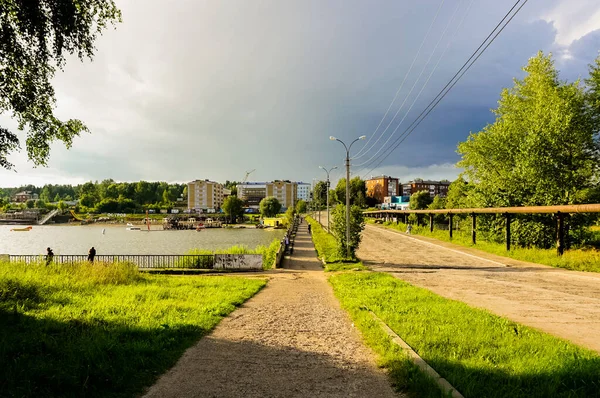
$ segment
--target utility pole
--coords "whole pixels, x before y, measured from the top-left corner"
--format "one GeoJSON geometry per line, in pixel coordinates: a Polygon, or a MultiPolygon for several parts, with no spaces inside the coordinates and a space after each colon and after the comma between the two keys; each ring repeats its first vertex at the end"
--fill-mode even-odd
{"type": "Polygon", "coordinates": [[[327,210],[327,230],[329,234],[330,232],[330,212],[329,201],[330,181],[330,172],[335,169],[337,169],[337,165],[328,170],[325,168],[321,166],[318,167],[322,169],[326,172],[327,178],[326,184],[327,190],[326,194],[327,196],[326,202],[327,210]]]}
{"type": "Polygon", "coordinates": [[[351,147],[356,141],[365,139],[367,137],[364,135],[356,139],[348,146],[342,141],[333,136],[330,136],[330,140],[339,141],[343,145],[346,150],[346,159],[345,163],[346,165],[346,255],[347,259],[350,259],[350,187],[349,183],[350,169],[350,155],[349,155],[351,147]]]}

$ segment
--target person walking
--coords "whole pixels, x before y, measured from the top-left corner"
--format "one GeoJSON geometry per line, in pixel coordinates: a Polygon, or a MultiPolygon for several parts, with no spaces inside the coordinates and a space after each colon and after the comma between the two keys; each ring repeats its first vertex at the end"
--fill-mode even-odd
{"type": "Polygon", "coordinates": [[[47,247],[46,264],[47,265],[49,265],[53,260],[54,254],[51,248],[49,247],[47,247]]]}
{"type": "Polygon", "coordinates": [[[286,234],[284,238],[285,248],[284,254],[285,252],[286,254],[289,250],[289,246],[290,242],[288,234],[286,234]]]}
{"type": "Polygon", "coordinates": [[[309,234],[311,234],[311,224],[309,223],[307,223],[308,231],[309,234]]]}
{"type": "Polygon", "coordinates": [[[411,234],[412,226],[413,225],[409,224],[407,226],[406,232],[407,234],[411,234]]]}
{"type": "Polygon", "coordinates": [[[96,251],[94,247],[91,247],[91,248],[88,253],[88,261],[92,263],[94,262],[94,258],[96,255],[96,251]]]}

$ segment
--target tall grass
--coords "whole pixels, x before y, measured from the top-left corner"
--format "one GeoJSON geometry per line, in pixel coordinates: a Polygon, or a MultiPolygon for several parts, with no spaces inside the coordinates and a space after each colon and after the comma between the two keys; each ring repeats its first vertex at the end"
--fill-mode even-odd
{"type": "Polygon", "coordinates": [[[163,372],[173,366],[183,351],[212,329],[221,319],[266,285],[264,280],[217,276],[171,276],[142,274],[128,264],[91,264],[84,262],[70,266],[0,262],[0,396],[61,396],[128,397],[138,395],[163,372]]]}
{"type": "MultiPolygon", "coordinates": [[[[209,250],[203,249],[192,249],[185,253],[188,255],[202,255],[225,254],[261,254],[263,261],[263,269],[268,269],[272,268],[277,252],[280,247],[280,240],[276,238],[267,246],[263,245],[259,245],[253,249],[251,249],[244,245],[238,245],[232,246],[226,249],[209,250]]],[[[194,259],[180,260],[184,262],[189,266],[188,262],[201,261],[194,259]]],[[[201,265],[197,268],[203,268],[201,265]]]]}
{"type": "Polygon", "coordinates": [[[513,398],[582,397],[598,396],[600,389],[600,356],[566,341],[459,302],[443,298],[425,289],[415,287],[389,275],[381,273],[346,273],[334,275],[329,279],[337,296],[363,334],[365,340],[380,356],[380,364],[389,369],[394,382],[400,389],[412,391],[423,397],[439,397],[440,393],[415,368],[372,318],[367,310],[371,310],[415,350],[427,362],[466,397],[509,397],[513,398]]]}
{"type": "MultiPolygon", "coordinates": [[[[419,226],[413,226],[411,233],[453,243],[461,246],[473,248],[497,255],[508,257],[518,260],[542,264],[555,267],[581,271],[600,272],[600,251],[592,248],[586,249],[574,249],[565,251],[562,256],[558,256],[555,249],[522,248],[518,247],[511,248],[511,251],[506,251],[505,245],[478,240],[476,245],[472,244],[470,232],[462,231],[453,231],[453,238],[449,239],[449,232],[446,230],[439,230],[429,231],[429,227],[419,226]]],[[[384,222],[383,225],[387,228],[398,230],[402,232],[406,231],[406,224],[401,223],[397,224],[392,222],[384,222]]]]}
{"type": "Polygon", "coordinates": [[[349,262],[345,261],[345,256],[340,255],[335,237],[329,233],[315,220],[311,217],[306,217],[306,221],[311,225],[312,238],[318,257],[322,259],[325,263],[325,271],[359,270],[366,269],[362,263],[358,262],[349,262]]]}

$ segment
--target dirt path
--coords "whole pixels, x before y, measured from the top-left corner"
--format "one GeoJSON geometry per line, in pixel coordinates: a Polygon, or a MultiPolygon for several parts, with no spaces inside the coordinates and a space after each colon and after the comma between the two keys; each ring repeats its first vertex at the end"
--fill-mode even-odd
{"type": "Polygon", "coordinates": [[[399,397],[392,390],[386,374],[375,366],[372,354],[363,344],[345,312],[339,307],[315,254],[304,222],[300,227],[292,260],[286,260],[289,269],[271,274],[269,283],[261,292],[221,322],[213,332],[202,339],[185,353],[174,368],[161,377],[147,393],[148,397],[399,397]]]}
{"type": "Polygon", "coordinates": [[[600,353],[600,275],[596,274],[563,270],[545,266],[521,262],[429,239],[409,237],[404,234],[374,226],[367,225],[358,255],[362,259],[376,270],[385,271],[412,284],[429,289],[442,296],[461,301],[473,306],[483,308],[516,321],[572,341],[600,353]],[[427,242],[434,242],[448,248],[437,247],[427,242]],[[484,259],[471,256],[480,256],[484,259]]]}

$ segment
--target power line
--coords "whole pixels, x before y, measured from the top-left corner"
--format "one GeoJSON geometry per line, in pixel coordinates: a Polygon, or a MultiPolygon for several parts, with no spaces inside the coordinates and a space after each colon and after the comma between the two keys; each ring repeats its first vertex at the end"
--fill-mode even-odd
{"type": "Polygon", "coordinates": [[[405,140],[436,107],[440,102],[480,57],[519,12],[529,0],[525,0],[505,23],[504,22],[522,0],[518,0],[491,32],[475,51],[438,94],[427,106],[421,113],[396,140],[386,151],[388,152],[371,170],[363,175],[363,177],[367,175],[375,169],[405,140]],[[496,33],[496,30],[504,23],[504,24],[496,33]],[[490,41],[486,44],[489,38],[492,37],[490,41]]]}
{"type": "MultiPolygon", "coordinates": [[[[394,136],[396,132],[400,127],[416,103],[435,72],[444,56],[462,25],[467,14],[465,14],[453,34],[435,65],[416,96],[413,100],[409,108],[405,113],[399,123],[381,147],[367,160],[362,163],[354,166],[356,167],[360,167],[367,164],[372,160],[385,148],[387,144],[394,136]]],[[[410,96],[420,80],[427,66],[433,57],[438,47],[445,35],[448,29],[454,20],[462,2],[462,0],[458,3],[452,16],[435,46],[426,64],[413,85],[408,95],[382,134],[384,134],[389,128],[403,107],[409,96],[410,96]]],[[[470,8],[471,2],[466,10],[466,12],[470,8]]],[[[373,146],[380,140],[378,139],[373,146]]]]}
{"type": "Polygon", "coordinates": [[[364,148],[367,147],[372,138],[375,136],[381,125],[387,116],[391,108],[395,102],[406,81],[406,80],[413,68],[415,63],[418,58],[423,46],[427,39],[438,17],[440,11],[445,1],[446,0],[442,0],[431,23],[411,64],[400,86],[396,92],[394,97],[387,110],[378,125],[374,132],[369,136],[369,138],[363,147],[358,151],[357,156],[360,155],[364,148]]]}

